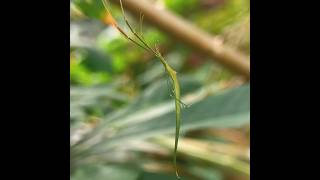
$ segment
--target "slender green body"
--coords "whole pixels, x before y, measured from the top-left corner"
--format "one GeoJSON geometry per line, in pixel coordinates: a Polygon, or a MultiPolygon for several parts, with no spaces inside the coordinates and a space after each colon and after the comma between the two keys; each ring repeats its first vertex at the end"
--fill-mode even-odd
{"type": "Polygon", "coordinates": [[[179,83],[176,76],[176,73],[174,73],[173,78],[174,85],[175,99],[176,118],[176,127],[175,140],[174,157],[174,163],[176,171],[177,178],[178,177],[179,177],[177,170],[177,165],[176,161],[177,151],[180,128],[181,114],[180,98],[180,88],[179,83]]]}
{"type": "MultiPolygon", "coordinates": [[[[173,83],[173,89],[175,100],[176,123],[175,139],[174,152],[174,158],[173,158],[176,175],[179,179],[179,177],[177,169],[177,152],[179,136],[180,129],[181,113],[181,108],[180,103],[181,105],[180,96],[180,87],[179,82],[177,78],[176,71],[165,61],[157,47],[153,48],[150,47],[138,33],[135,32],[127,20],[124,11],[122,3],[122,1],[120,0],[120,4],[124,19],[127,25],[134,36],[137,40],[134,39],[129,36],[119,27],[115,21],[111,23],[123,36],[129,40],[140,47],[153,54],[160,60],[173,83]]],[[[107,7],[107,5],[106,0],[102,0],[103,4],[105,7],[109,15],[111,16],[111,14],[107,7]]],[[[140,25],[140,31],[141,29],[141,23],[140,25]]]]}
{"type": "Polygon", "coordinates": [[[161,55],[160,53],[159,56],[157,56],[161,61],[165,68],[167,73],[170,77],[173,82],[174,88],[175,105],[176,119],[176,129],[175,136],[174,155],[174,159],[173,159],[177,177],[179,177],[177,169],[177,161],[176,163],[177,156],[177,152],[179,136],[180,128],[181,115],[180,96],[180,87],[179,82],[177,78],[177,74],[164,59],[161,55]]]}

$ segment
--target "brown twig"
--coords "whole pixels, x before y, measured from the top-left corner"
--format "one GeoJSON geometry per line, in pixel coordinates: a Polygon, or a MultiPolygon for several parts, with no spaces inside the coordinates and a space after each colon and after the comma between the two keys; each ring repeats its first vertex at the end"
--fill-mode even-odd
{"type": "MultiPolygon", "coordinates": [[[[128,10],[139,17],[140,13],[143,13],[146,21],[156,26],[167,33],[171,36],[189,46],[193,47],[201,53],[205,54],[209,57],[230,69],[244,76],[248,79],[250,79],[250,64],[249,57],[236,50],[229,47],[225,45],[219,40],[215,37],[208,33],[191,24],[185,20],[170,12],[164,9],[157,9],[153,4],[148,1],[144,0],[123,0],[123,6],[128,10]]],[[[111,0],[111,2],[119,4],[119,0],[111,0]]]]}

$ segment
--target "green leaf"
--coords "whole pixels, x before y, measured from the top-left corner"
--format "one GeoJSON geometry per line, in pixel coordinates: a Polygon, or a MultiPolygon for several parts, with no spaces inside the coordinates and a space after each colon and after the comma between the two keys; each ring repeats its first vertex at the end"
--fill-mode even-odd
{"type": "Polygon", "coordinates": [[[221,173],[221,172],[217,171],[219,170],[213,168],[207,167],[191,166],[193,167],[188,168],[188,170],[189,172],[194,174],[200,177],[205,180],[221,180],[223,179],[221,173]]]}
{"type": "Polygon", "coordinates": [[[98,50],[97,50],[93,48],[81,47],[82,48],[78,48],[72,53],[76,54],[72,62],[71,60],[70,67],[70,83],[73,85],[86,85],[84,86],[103,84],[110,81],[113,73],[113,71],[111,63],[112,63],[110,58],[98,50]]]}
{"type": "Polygon", "coordinates": [[[113,111],[117,108],[114,104],[116,102],[123,103],[127,103],[129,99],[127,95],[116,91],[116,87],[109,85],[110,86],[90,87],[78,87],[70,86],[70,118],[72,126],[76,122],[80,122],[86,119],[91,116],[102,116],[106,113],[113,111]]]}
{"type": "MultiPolygon", "coordinates": [[[[182,110],[181,129],[182,132],[193,129],[213,127],[218,128],[224,128],[239,127],[245,124],[249,123],[250,115],[250,85],[245,85],[240,87],[234,88],[212,96],[210,96],[199,101],[194,102],[190,107],[182,110]]],[[[107,146],[122,145],[124,141],[127,141],[133,139],[143,139],[166,134],[173,134],[175,127],[175,110],[173,102],[169,100],[163,103],[149,107],[142,106],[142,109],[134,108],[134,111],[130,110],[124,111],[122,115],[120,115],[111,121],[107,121],[108,127],[116,127],[114,135],[110,137],[97,146],[101,146],[102,150],[107,146]]],[[[191,95],[196,96],[196,94],[192,94],[191,95]]]]}
{"type": "Polygon", "coordinates": [[[111,73],[112,71],[111,58],[102,52],[96,49],[92,48],[83,48],[81,49],[85,55],[83,61],[82,59],[82,64],[86,66],[90,71],[95,72],[107,72],[111,73]]]}
{"type": "Polygon", "coordinates": [[[78,168],[70,178],[70,180],[90,180],[88,179],[97,180],[104,180],[108,179],[113,180],[134,180],[138,179],[139,171],[132,168],[123,167],[119,166],[102,166],[92,165],[90,166],[83,166],[80,168],[78,168]]]}
{"type": "Polygon", "coordinates": [[[104,14],[105,10],[103,5],[101,1],[93,0],[73,0],[72,2],[87,16],[91,18],[100,19],[104,14]]]}
{"type": "MultiPolygon", "coordinates": [[[[172,175],[161,174],[159,173],[154,173],[144,172],[140,177],[138,180],[175,180],[177,179],[176,176],[172,175]]],[[[183,179],[188,180],[189,178],[184,177],[183,179]]]]}

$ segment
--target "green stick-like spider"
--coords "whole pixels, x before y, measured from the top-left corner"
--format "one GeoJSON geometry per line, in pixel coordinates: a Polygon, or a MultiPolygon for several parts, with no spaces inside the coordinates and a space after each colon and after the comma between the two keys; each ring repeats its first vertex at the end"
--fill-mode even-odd
{"type": "MultiPolygon", "coordinates": [[[[122,1],[120,0],[120,4],[122,12],[123,17],[126,24],[136,39],[136,40],[132,38],[122,29],[121,29],[113,18],[108,8],[107,4],[107,0],[102,0],[104,6],[108,14],[109,18],[109,23],[111,23],[124,37],[138,46],[151,53],[155,55],[160,61],[163,65],[165,69],[166,72],[170,78],[173,83],[173,93],[175,100],[176,125],[175,135],[175,139],[174,154],[173,161],[175,169],[176,175],[179,178],[176,159],[177,159],[177,152],[179,136],[180,129],[181,113],[181,108],[180,104],[181,104],[185,105],[180,101],[180,87],[179,82],[177,78],[177,72],[169,65],[161,54],[158,48],[157,47],[153,48],[143,39],[143,37],[136,32],[129,23],[125,15],[124,9],[122,3],[122,1]]],[[[140,13],[140,23],[143,23],[142,22],[143,15],[142,17],[140,13]]],[[[140,25],[140,31],[141,29],[141,24],[140,25]]]]}

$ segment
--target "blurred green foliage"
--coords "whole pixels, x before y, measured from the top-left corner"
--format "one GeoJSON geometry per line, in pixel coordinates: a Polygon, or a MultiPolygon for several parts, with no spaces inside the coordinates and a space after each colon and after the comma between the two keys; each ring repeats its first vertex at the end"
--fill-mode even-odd
{"type": "MultiPolygon", "coordinates": [[[[174,107],[170,82],[161,64],[150,54],[123,38],[114,28],[102,22],[105,15],[105,10],[100,0],[71,0],[70,24],[72,24],[70,34],[71,38],[70,53],[70,122],[71,129],[70,140],[71,157],[70,162],[71,173],[70,180],[76,180],[90,179],[97,180],[103,179],[118,180],[176,179],[172,165],[172,143],[165,144],[163,139],[169,139],[174,137],[174,107]]],[[[203,143],[205,152],[199,152],[195,148],[185,146],[178,159],[183,179],[195,179],[222,180],[231,174],[236,177],[250,179],[244,171],[232,171],[232,169],[246,169],[250,164],[245,150],[249,148],[248,143],[247,129],[250,118],[250,85],[238,81],[236,75],[223,68],[218,64],[176,41],[155,27],[144,24],[142,33],[144,38],[149,44],[158,46],[168,62],[178,73],[178,77],[181,82],[182,101],[191,107],[182,109],[182,127],[181,143],[186,139],[193,139],[197,148],[203,143]],[[196,154],[208,156],[207,161],[196,154]],[[238,163],[231,164],[229,159],[235,159],[238,163]],[[227,131],[219,135],[221,129],[227,131]],[[215,143],[224,144],[217,147],[215,143]]],[[[205,0],[156,0],[167,8],[203,29],[220,37],[228,44],[248,54],[250,45],[249,34],[249,0],[223,0],[214,5],[204,5],[205,0]]],[[[126,30],[119,6],[110,5],[114,17],[120,25],[126,30]]],[[[128,18],[139,33],[139,21],[128,13],[128,18]]]]}
{"type": "Polygon", "coordinates": [[[186,13],[193,10],[200,5],[198,0],[164,0],[164,3],[167,8],[177,13],[182,14],[186,13]]]}
{"type": "Polygon", "coordinates": [[[85,86],[101,84],[108,82],[110,79],[110,74],[112,71],[109,61],[106,61],[107,58],[102,54],[93,49],[87,49],[79,48],[71,54],[70,65],[70,83],[76,85],[85,85],[85,86]]]}
{"type": "Polygon", "coordinates": [[[91,18],[100,19],[104,16],[105,12],[105,10],[102,1],[96,0],[72,0],[72,4],[73,2],[82,12],[82,13],[91,18]]]}
{"type": "Polygon", "coordinates": [[[212,11],[200,11],[196,14],[195,15],[195,22],[202,28],[207,29],[207,30],[216,34],[220,34],[226,27],[235,23],[242,20],[244,18],[249,16],[249,6],[250,1],[248,0],[228,0],[223,3],[223,4],[216,8],[212,11]]]}
{"type": "Polygon", "coordinates": [[[136,171],[131,169],[132,168],[117,166],[86,166],[76,171],[74,175],[70,180],[86,180],[90,179],[99,180],[105,180],[107,176],[108,177],[112,177],[112,180],[135,180],[138,178],[139,172],[136,171]]]}

